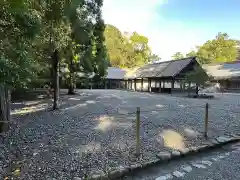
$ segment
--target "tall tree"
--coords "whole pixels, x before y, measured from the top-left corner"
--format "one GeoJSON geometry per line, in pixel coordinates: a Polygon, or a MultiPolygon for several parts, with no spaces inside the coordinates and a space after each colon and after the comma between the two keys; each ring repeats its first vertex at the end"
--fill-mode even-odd
{"type": "Polygon", "coordinates": [[[107,25],[105,31],[104,36],[105,34],[106,46],[109,60],[111,65],[115,67],[125,67],[129,68],[130,67],[139,66],[143,65],[147,63],[151,60],[151,51],[148,45],[148,38],[135,32],[131,34],[130,33],[126,33],[122,34],[117,28],[111,25],[107,25]]]}
{"type": "Polygon", "coordinates": [[[31,4],[31,1],[25,1],[21,0],[17,1],[9,0],[11,1],[3,0],[0,3],[0,57],[0,119],[0,128],[1,130],[4,122],[10,120],[10,90],[20,86],[25,86],[31,77],[35,75],[34,69],[33,65],[35,60],[31,57],[32,51],[32,43],[37,33],[38,33],[41,19],[40,20],[40,15],[34,8],[33,4],[31,4]]]}
{"type": "Polygon", "coordinates": [[[226,62],[235,61],[237,57],[237,52],[236,41],[229,39],[228,35],[225,33],[218,33],[218,34],[215,39],[211,40],[209,40],[201,46],[198,47],[198,50],[197,55],[201,63],[211,63],[226,62]]]}
{"type": "Polygon", "coordinates": [[[71,27],[66,15],[67,10],[70,8],[72,2],[74,2],[75,1],[63,0],[56,0],[54,1],[41,1],[42,13],[42,29],[41,35],[43,35],[39,37],[46,46],[48,46],[52,72],[53,73],[52,80],[52,85],[54,90],[53,97],[54,101],[53,102],[53,109],[58,109],[59,107],[59,67],[61,56],[61,50],[67,46],[67,42],[69,41],[71,32],[71,27]]]}
{"type": "Polygon", "coordinates": [[[172,57],[173,60],[183,59],[184,57],[184,55],[180,52],[176,52],[172,57]]]}
{"type": "Polygon", "coordinates": [[[157,62],[161,60],[161,56],[160,58],[157,54],[151,54],[149,57],[149,62],[152,63],[157,62]]]}
{"type": "Polygon", "coordinates": [[[197,55],[197,52],[195,51],[191,51],[185,55],[187,56],[185,57],[193,57],[197,55]]]}
{"type": "Polygon", "coordinates": [[[107,50],[109,61],[110,59],[110,64],[115,67],[124,67],[126,62],[124,55],[125,55],[125,49],[124,47],[128,42],[124,40],[124,37],[123,37],[121,32],[117,28],[113,26],[108,24],[106,26],[104,34],[106,43],[107,50]]]}
{"type": "Polygon", "coordinates": [[[69,11],[68,15],[70,19],[72,29],[71,36],[67,50],[67,57],[66,57],[69,69],[68,86],[69,84],[69,94],[74,94],[74,81],[76,72],[92,73],[93,71],[97,75],[101,77],[105,75],[106,65],[106,49],[104,45],[104,38],[103,34],[105,27],[102,17],[101,13],[102,1],[85,1],[79,5],[74,7],[69,11]]]}
{"type": "Polygon", "coordinates": [[[135,55],[134,53],[135,59],[135,63],[137,66],[141,66],[147,63],[148,63],[151,53],[150,49],[148,45],[148,38],[139,34],[136,32],[134,32],[130,38],[130,41],[134,49],[135,55]]]}

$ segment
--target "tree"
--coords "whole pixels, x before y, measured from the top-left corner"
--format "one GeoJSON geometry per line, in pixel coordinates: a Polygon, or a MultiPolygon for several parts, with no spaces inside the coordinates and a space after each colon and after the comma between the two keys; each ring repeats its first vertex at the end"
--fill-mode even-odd
{"type": "Polygon", "coordinates": [[[20,87],[26,88],[40,77],[48,78],[52,76],[52,84],[54,87],[54,102],[53,109],[58,109],[59,87],[59,66],[64,58],[66,63],[73,64],[76,68],[71,68],[71,72],[82,68],[82,71],[95,71],[98,75],[103,76],[105,69],[105,50],[103,34],[104,28],[104,23],[101,18],[101,11],[102,1],[70,0],[41,1],[23,0],[14,1],[12,0],[2,0],[0,3],[0,68],[0,110],[1,122],[9,120],[10,115],[9,102],[9,90],[15,90],[20,87]],[[70,61],[67,61],[63,52],[69,48],[70,61]]]}
{"type": "Polygon", "coordinates": [[[218,33],[218,34],[215,39],[211,40],[209,40],[201,46],[198,47],[198,50],[197,55],[199,59],[200,63],[211,63],[228,62],[235,61],[237,57],[237,45],[235,40],[229,39],[228,35],[225,33],[218,33]]]}
{"type": "Polygon", "coordinates": [[[100,79],[105,75],[106,67],[106,49],[104,43],[104,37],[103,33],[105,28],[105,25],[102,19],[101,11],[102,1],[84,1],[83,6],[76,6],[79,8],[72,8],[68,14],[70,19],[72,30],[71,34],[71,38],[68,44],[65,55],[66,63],[69,69],[68,83],[69,87],[69,94],[74,94],[75,78],[76,73],[79,72],[90,73],[94,72],[100,79]]]}
{"type": "Polygon", "coordinates": [[[184,57],[184,55],[180,52],[176,52],[172,57],[173,60],[183,59],[184,57]]]}
{"type": "Polygon", "coordinates": [[[121,33],[117,28],[113,26],[108,24],[106,26],[104,34],[106,43],[107,51],[109,60],[111,65],[115,67],[124,67],[125,65],[126,60],[124,58],[125,52],[124,45],[125,47],[128,43],[128,42],[124,40],[124,38],[121,33]]]}
{"type": "Polygon", "coordinates": [[[149,62],[152,63],[157,62],[161,60],[161,56],[160,58],[157,54],[151,54],[149,57],[149,62]]]}
{"type": "Polygon", "coordinates": [[[139,34],[136,32],[134,32],[130,38],[130,41],[134,49],[135,54],[135,63],[137,66],[141,66],[149,62],[149,58],[151,54],[150,47],[149,49],[148,42],[148,38],[144,36],[139,34]]]}
{"type": "Polygon", "coordinates": [[[31,77],[36,75],[34,69],[33,65],[35,61],[32,57],[32,43],[36,36],[39,30],[41,20],[39,12],[35,10],[30,1],[25,1],[21,0],[17,1],[12,1],[2,0],[0,3],[0,44],[0,105],[0,131],[6,128],[7,123],[2,123],[10,120],[10,91],[15,88],[20,86],[24,87],[31,77]]]}
{"type": "Polygon", "coordinates": [[[115,67],[119,67],[123,68],[126,67],[128,68],[136,66],[141,66],[149,62],[151,58],[151,51],[148,45],[148,38],[135,32],[131,34],[130,33],[126,33],[122,34],[117,28],[111,25],[107,25],[104,33],[105,37],[107,51],[109,60],[111,65],[115,67]]]}
{"type": "Polygon", "coordinates": [[[210,78],[207,74],[202,68],[201,66],[196,66],[198,67],[195,67],[193,71],[192,71],[187,74],[186,73],[185,80],[188,84],[189,82],[197,84],[196,85],[196,93],[197,95],[199,91],[199,87],[203,88],[204,87],[205,87],[210,80],[210,78]]]}
{"type": "Polygon", "coordinates": [[[191,51],[185,55],[187,56],[185,57],[193,57],[197,55],[197,52],[195,51],[191,51]]]}

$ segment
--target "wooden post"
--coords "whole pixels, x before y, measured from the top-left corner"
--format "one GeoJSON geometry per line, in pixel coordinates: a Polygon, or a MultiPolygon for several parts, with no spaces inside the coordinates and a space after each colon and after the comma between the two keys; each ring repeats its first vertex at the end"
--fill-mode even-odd
{"type": "Polygon", "coordinates": [[[152,90],[151,87],[152,89],[151,85],[152,87],[151,82],[152,82],[150,78],[149,83],[149,89],[150,93],[152,90]]]}
{"type": "Polygon", "coordinates": [[[137,107],[136,116],[136,156],[139,156],[140,154],[140,107],[137,107]]]}
{"type": "Polygon", "coordinates": [[[138,80],[134,79],[134,90],[137,91],[136,82],[138,80]]]}
{"type": "Polygon", "coordinates": [[[141,80],[141,91],[143,91],[143,77],[141,80]]]}
{"type": "Polygon", "coordinates": [[[149,83],[150,82],[148,78],[148,92],[150,92],[149,83]]]}
{"type": "Polygon", "coordinates": [[[204,136],[206,139],[208,136],[208,111],[209,107],[208,103],[206,103],[205,110],[205,123],[204,136]]]}

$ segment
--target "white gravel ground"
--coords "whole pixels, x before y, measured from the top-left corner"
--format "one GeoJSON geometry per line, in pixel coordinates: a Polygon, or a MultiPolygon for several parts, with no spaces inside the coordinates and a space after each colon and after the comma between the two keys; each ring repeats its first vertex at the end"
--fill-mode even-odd
{"type": "MultiPolygon", "coordinates": [[[[16,172],[10,175],[18,179],[70,179],[74,177],[83,177],[98,173],[105,173],[123,166],[127,166],[139,164],[154,160],[159,152],[163,151],[176,150],[183,151],[192,146],[202,145],[204,141],[202,134],[204,130],[204,106],[207,101],[210,105],[209,114],[209,137],[217,136],[230,133],[239,133],[240,100],[239,96],[231,94],[224,95],[220,94],[216,94],[216,98],[211,100],[193,99],[160,94],[141,93],[116,90],[78,90],[84,94],[77,96],[65,96],[61,101],[61,110],[52,112],[46,111],[41,111],[41,106],[49,102],[43,102],[30,103],[23,105],[13,105],[13,114],[20,111],[15,111],[27,106],[29,107],[38,105],[36,109],[32,108],[34,112],[21,116],[18,114],[13,115],[12,121],[17,122],[17,126],[12,126],[15,129],[4,135],[0,148],[0,173],[3,177],[8,172],[16,172]],[[135,151],[135,129],[136,107],[140,107],[141,111],[140,117],[141,123],[140,136],[141,134],[141,150],[142,154],[140,158],[136,159],[134,155],[135,151]]],[[[25,113],[29,111],[25,109],[25,113]]]]}

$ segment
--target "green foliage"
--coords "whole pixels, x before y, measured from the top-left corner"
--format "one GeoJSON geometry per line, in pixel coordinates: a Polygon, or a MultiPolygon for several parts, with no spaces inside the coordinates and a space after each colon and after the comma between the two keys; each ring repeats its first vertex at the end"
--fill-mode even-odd
{"type": "Polygon", "coordinates": [[[36,74],[34,65],[35,61],[32,57],[33,52],[32,43],[36,35],[39,31],[41,23],[41,19],[38,12],[32,7],[30,1],[22,1],[4,0],[0,2],[0,40],[0,72],[1,76],[0,79],[0,83],[5,84],[13,88],[20,86],[24,86],[30,81],[30,77],[34,77],[36,74]]]}
{"type": "Polygon", "coordinates": [[[201,63],[211,63],[228,62],[235,61],[237,57],[237,54],[236,41],[229,39],[228,35],[225,33],[218,33],[218,34],[215,39],[211,40],[209,40],[201,46],[198,49],[197,55],[200,60],[201,63]]]}
{"type": "Polygon", "coordinates": [[[95,72],[101,76],[104,76],[106,67],[106,49],[104,45],[104,38],[103,34],[105,26],[101,18],[101,11],[102,1],[70,0],[39,1],[25,0],[13,1],[15,0],[2,0],[0,3],[0,54],[0,83],[8,84],[13,87],[22,86],[26,86],[32,81],[36,83],[38,78],[48,79],[52,76],[51,69],[51,56],[56,49],[60,52],[59,54],[63,64],[69,64],[73,59],[74,65],[73,71],[78,71],[95,72]],[[69,53],[65,53],[68,48],[69,53]],[[69,46],[74,43],[77,45],[69,46]]]}
{"type": "Polygon", "coordinates": [[[147,63],[152,60],[151,57],[151,51],[148,45],[148,38],[139,34],[135,31],[132,35],[123,34],[115,27],[111,25],[107,25],[104,33],[106,42],[106,46],[108,54],[108,57],[111,65],[115,67],[128,68],[136,66],[141,66],[147,63]]]}
{"type": "Polygon", "coordinates": [[[185,55],[187,56],[185,57],[193,57],[197,55],[197,52],[195,51],[191,51],[185,55]]]}
{"type": "Polygon", "coordinates": [[[184,55],[180,52],[176,52],[172,57],[173,60],[183,59],[184,57],[184,55]]]}
{"type": "Polygon", "coordinates": [[[185,81],[188,82],[196,83],[196,85],[200,87],[204,87],[207,83],[208,81],[209,83],[210,78],[202,68],[201,66],[196,66],[193,71],[189,72],[185,77],[185,81]]]}
{"type": "Polygon", "coordinates": [[[149,57],[149,62],[151,63],[156,62],[161,60],[161,56],[160,58],[159,56],[155,54],[151,54],[149,57]]]}

